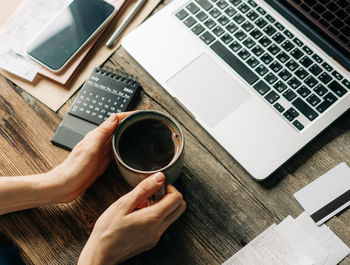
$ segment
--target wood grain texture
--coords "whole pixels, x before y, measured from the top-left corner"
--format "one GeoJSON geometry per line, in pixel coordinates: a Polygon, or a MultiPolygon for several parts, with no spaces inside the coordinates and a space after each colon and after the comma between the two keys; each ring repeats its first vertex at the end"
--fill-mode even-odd
{"type": "MultiPolygon", "coordinates": [[[[189,115],[127,54],[123,48],[119,48],[106,64],[136,76],[143,89],[133,108],[138,109],[155,109],[163,111],[174,117],[181,125],[184,132],[186,145],[184,170],[176,184],[187,202],[187,209],[184,215],[172,225],[154,249],[124,262],[124,264],[176,265],[199,264],[220,264],[240,249],[274,222],[278,223],[289,215],[298,216],[303,210],[293,196],[295,192],[333,167],[343,161],[350,165],[350,115],[349,111],[322,133],[267,180],[260,183],[254,181],[242,167],[189,115]]],[[[12,240],[20,250],[24,259],[27,264],[75,264],[96,220],[107,207],[130,189],[117,170],[115,163],[111,163],[106,172],[81,196],[70,204],[53,205],[6,215],[0,217],[0,232],[12,240]]],[[[63,161],[67,157],[68,152],[54,146],[49,142],[62,118],[67,111],[74,97],[56,114],[19,88],[0,77],[0,176],[11,176],[44,172],[63,161]]],[[[346,209],[326,223],[346,244],[350,246],[350,210],[346,209]]],[[[340,264],[350,265],[350,256],[340,264]]]]}

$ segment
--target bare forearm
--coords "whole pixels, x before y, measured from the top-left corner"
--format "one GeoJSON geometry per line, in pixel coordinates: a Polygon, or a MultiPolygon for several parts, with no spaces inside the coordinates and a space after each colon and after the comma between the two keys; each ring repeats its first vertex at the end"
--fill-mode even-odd
{"type": "Polygon", "coordinates": [[[50,172],[43,174],[26,176],[10,177],[0,177],[0,215],[12,212],[36,207],[49,204],[53,202],[54,198],[54,186],[50,184],[50,178],[52,178],[52,172],[50,172]]]}

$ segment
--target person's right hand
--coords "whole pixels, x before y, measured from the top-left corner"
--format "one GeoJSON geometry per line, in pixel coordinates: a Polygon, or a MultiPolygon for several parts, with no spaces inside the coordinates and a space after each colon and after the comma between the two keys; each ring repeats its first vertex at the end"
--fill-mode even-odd
{"type": "Polygon", "coordinates": [[[130,192],[122,197],[110,206],[99,218],[96,223],[92,233],[80,256],[78,264],[114,264],[119,263],[131,257],[148,250],[155,246],[166,229],[184,212],[186,205],[181,194],[171,184],[167,185],[167,194],[158,202],[150,206],[136,210],[139,205],[157,192],[164,183],[164,175],[161,173],[157,173],[144,180],[130,192]]]}

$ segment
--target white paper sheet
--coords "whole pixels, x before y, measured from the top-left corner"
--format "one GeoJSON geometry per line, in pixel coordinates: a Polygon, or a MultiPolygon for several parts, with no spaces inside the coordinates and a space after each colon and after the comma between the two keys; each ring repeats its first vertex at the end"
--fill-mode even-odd
{"type": "Polygon", "coordinates": [[[318,241],[308,234],[306,230],[301,226],[290,216],[288,216],[279,224],[277,228],[281,235],[283,239],[289,243],[295,252],[299,255],[304,255],[308,257],[314,261],[315,265],[323,265],[328,257],[328,250],[321,245],[318,241]]]}
{"type": "Polygon", "coordinates": [[[329,229],[329,227],[324,224],[322,226],[318,226],[305,211],[295,219],[295,220],[298,225],[302,227],[325,248],[328,250],[329,254],[324,265],[336,265],[347,256],[350,252],[350,248],[344,244],[344,242],[335,234],[329,229]]]}
{"type": "Polygon", "coordinates": [[[26,0],[6,23],[1,30],[0,43],[0,67],[29,81],[33,81],[41,66],[27,58],[25,54],[26,47],[31,40],[64,8],[72,0],[26,0]]]}
{"type": "Polygon", "coordinates": [[[298,255],[294,252],[293,248],[289,243],[284,240],[279,231],[279,230],[275,224],[267,229],[238,252],[224,263],[222,265],[252,265],[250,264],[259,265],[315,265],[313,261],[307,256],[298,255]]]}

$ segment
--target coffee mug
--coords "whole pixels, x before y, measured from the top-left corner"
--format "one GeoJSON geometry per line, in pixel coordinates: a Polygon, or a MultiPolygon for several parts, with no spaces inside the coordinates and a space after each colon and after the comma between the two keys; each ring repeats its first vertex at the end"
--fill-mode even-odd
{"type": "MultiPolygon", "coordinates": [[[[176,181],[182,170],[184,161],[184,139],[182,131],[177,122],[166,114],[153,110],[141,110],[133,113],[126,117],[117,127],[114,134],[112,142],[113,154],[119,170],[126,181],[133,187],[149,176],[157,172],[162,172],[165,176],[165,182],[172,184],[176,181]]],[[[166,193],[164,185],[153,200],[158,200],[166,193]]]]}

